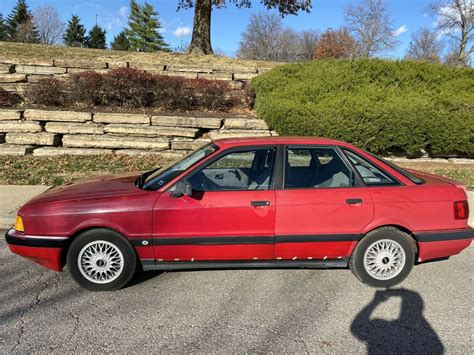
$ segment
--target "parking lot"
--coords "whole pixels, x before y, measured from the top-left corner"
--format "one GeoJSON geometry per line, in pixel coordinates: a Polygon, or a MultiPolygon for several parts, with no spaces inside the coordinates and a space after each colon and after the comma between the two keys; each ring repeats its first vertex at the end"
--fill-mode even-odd
{"type": "Polygon", "coordinates": [[[48,352],[83,351],[106,352],[263,352],[375,352],[474,353],[473,328],[473,247],[447,261],[419,265],[401,286],[389,291],[371,289],[358,282],[348,270],[247,270],[150,273],[138,275],[129,287],[113,293],[92,293],[81,289],[72,281],[67,272],[56,273],[38,266],[27,260],[11,254],[1,237],[0,245],[0,353],[17,352],[48,352]]]}

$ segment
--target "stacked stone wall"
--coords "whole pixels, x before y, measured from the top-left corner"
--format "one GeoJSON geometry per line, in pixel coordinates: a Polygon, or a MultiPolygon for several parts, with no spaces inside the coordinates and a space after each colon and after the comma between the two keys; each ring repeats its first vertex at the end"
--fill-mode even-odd
{"type": "Polygon", "coordinates": [[[0,155],[25,155],[30,154],[38,156],[71,154],[76,155],[117,154],[135,155],[144,154],[160,154],[171,158],[181,156],[215,139],[251,136],[264,136],[277,135],[270,130],[263,120],[250,116],[209,117],[199,116],[181,116],[92,112],[60,111],[53,111],[33,109],[18,110],[14,109],[2,109],[0,113],[0,155]]]}

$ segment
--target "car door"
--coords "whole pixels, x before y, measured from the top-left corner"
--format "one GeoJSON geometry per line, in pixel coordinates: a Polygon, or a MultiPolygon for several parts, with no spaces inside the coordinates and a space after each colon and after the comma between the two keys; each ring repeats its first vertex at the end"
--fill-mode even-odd
{"type": "Polygon", "coordinates": [[[164,192],[157,201],[153,213],[153,239],[155,258],[159,261],[208,261],[273,259],[273,252],[275,217],[275,192],[273,188],[276,147],[260,147],[231,149],[223,152],[182,178],[191,184],[193,191],[191,196],[173,197],[170,191],[164,192]]]}
{"type": "Polygon", "coordinates": [[[276,259],[336,259],[346,257],[357,240],[364,227],[373,220],[373,205],[371,196],[366,187],[362,184],[349,163],[339,150],[334,147],[312,146],[286,146],[285,151],[285,157],[283,189],[276,190],[277,208],[276,212],[275,241],[274,255],[276,259]]]}

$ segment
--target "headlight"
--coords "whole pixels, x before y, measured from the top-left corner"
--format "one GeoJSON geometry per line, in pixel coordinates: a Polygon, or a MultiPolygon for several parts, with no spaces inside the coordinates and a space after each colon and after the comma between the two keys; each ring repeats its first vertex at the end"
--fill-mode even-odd
{"type": "Polygon", "coordinates": [[[24,227],[22,217],[18,216],[16,217],[15,230],[19,232],[24,232],[24,227]]]}

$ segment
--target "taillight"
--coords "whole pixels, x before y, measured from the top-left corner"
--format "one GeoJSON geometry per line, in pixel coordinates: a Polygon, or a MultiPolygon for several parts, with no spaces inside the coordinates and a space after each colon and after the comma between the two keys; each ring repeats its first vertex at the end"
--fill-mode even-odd
{"type": "Polygon", "coordinates": [[[454,204],[454,216],[456,220],[468,219],[469,217],[469,207],[468,202],[469,201],[466,200],[462,201],[455,201],[454,204]]]}

